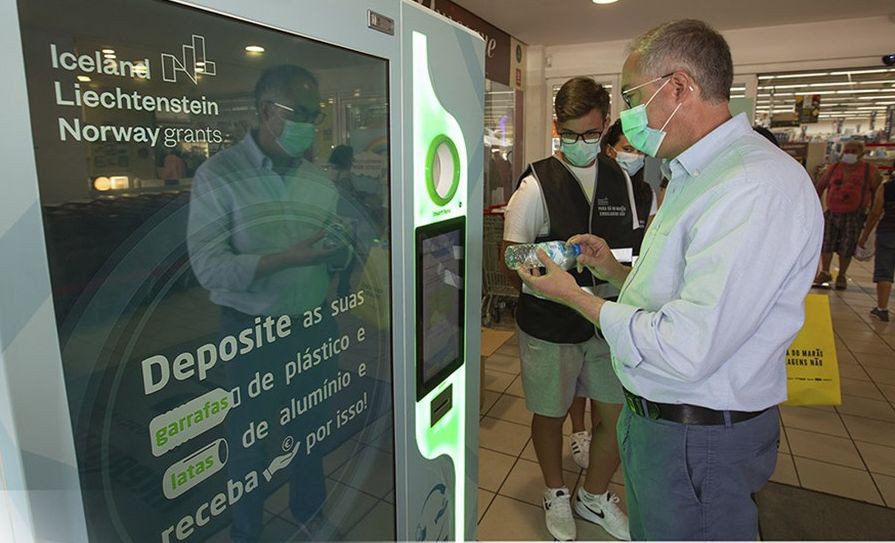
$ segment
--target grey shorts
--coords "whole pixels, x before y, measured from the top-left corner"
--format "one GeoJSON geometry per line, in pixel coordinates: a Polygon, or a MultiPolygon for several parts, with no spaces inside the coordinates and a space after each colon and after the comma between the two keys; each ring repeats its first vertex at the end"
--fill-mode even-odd
{"type": "Polygon", "coordinates": [[[609,347],[605,341],[595,337],[581,344],[557,344],[535,338],[516,328],[519,341],[523,385],[528,411],[547,417],[564,417],[575,397],[585,397],[605,403],[620,404],[625,400],[621,384],[613,369],[609,347]]]}

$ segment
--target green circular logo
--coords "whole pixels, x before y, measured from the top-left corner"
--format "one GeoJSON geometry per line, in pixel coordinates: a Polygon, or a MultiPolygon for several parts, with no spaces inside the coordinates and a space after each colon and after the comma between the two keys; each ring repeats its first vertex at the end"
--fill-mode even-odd
{"type": "Polygon", "coordinates": [[[523,54],[521,46],[517,44],[516,51],[515,51],[517,63],[522,61],[523,54]]]}
{"type": "Polygon", "coordinates": [[[460,177],[460,158],[456,145],[448,136],[441,134],[433,139],[428,149],[426,161],[426,185],[429,196],[436,205],[443,206],[449,203],[458,190],[460,177]]]}

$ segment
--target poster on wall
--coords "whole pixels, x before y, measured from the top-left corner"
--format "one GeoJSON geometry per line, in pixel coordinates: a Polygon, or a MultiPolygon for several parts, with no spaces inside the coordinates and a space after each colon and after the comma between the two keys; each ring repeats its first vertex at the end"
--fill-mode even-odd
{"type": "Polygon", "coordinates": [[[819,119],[821,95],[800,95],[795,97],[795,110],[798,115],[799,124],[813,123],[817,123],[819,119]]]}
{"type": "Polygon", "coordinates": [[[521,91],[525,90],[525,72],[527,45],[512,37],[511,44],[510,79],[514,89],[521,91]]]}
{"type": "Polygon", "coordinates": [[[889,105],[886,110],[885,117],[885,140],[892,141],[893,137],[895,134],[895,105],[889,105]]]}
{"type": "Polygon", "coordinates": [[[771,117],[770,124],[771,128],[784,127],[795,127],[800,125],[799,114],[795,112],[786,112],[784,113],[773,113],[771,117]]]}
{"type": "MultiPolygon", "coordinates": [[[[386,540],[395,539],[391,324],[389,250],[389,174],[387,165],[365,172],[366,191],[356,190],[350,169],[324,169],[331,157],[312,154],[320,134],[341,133],[324,110],[319,88],[338,82],[388,116],[387,61],[162,0],[22,0],[18,2],[38,178],[59,341],[82,496],[91,542],[132,542],[338,540],[386,540]]],[[[379,137],[377,151],[387,155],[388,134],[379,137]]],[[[355,133],[378,128],[360,120],[355,133]]]]}

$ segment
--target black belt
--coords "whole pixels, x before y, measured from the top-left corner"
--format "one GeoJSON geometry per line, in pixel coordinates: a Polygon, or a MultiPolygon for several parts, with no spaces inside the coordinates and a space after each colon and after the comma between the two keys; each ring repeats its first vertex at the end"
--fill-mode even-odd
{"type": "Polygon", "coordinates": [[[653,402],[632,393],[624,388],[627,406],[637,415],[652,419],[660,419],[688,425],[722,425],[742,422],[756,417],[764,413],[767,409],[755,412],[731,411],[718,411],[703,407],[684,404],[667,404],[653,402]]]}

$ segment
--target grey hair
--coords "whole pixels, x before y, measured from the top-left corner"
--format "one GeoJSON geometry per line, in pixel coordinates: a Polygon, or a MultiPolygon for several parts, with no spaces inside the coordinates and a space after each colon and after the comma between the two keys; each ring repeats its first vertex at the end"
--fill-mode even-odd
{"type": "Polygon", "coordinates": [[[731,87],[733,80],[733,65],[729,45],[720,33],[703,21],[690,19],[667,22],[650,30],[633,41],[629,48],[629,52],[636,52],[641,55],[638,68],[642,75],[658,77],[679,70],[685,71],[694,79],[701,89],[703,97],[709,102],[716,103],[729,101],[731,87]]]}

